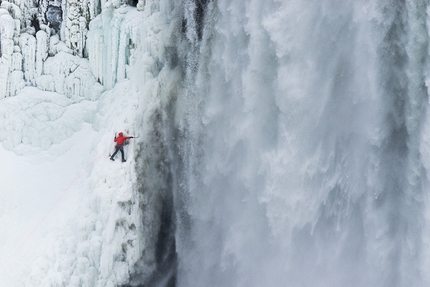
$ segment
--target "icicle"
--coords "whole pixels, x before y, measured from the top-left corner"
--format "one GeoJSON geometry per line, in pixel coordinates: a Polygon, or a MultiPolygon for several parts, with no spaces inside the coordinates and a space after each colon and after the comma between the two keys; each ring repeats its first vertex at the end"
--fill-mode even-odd
{"type": "Polygon", "coordinates": [[[19,46],[14,46],[17,48],[15,52],[12,55],[12,57],[11,70],[16,71],[21,71],[22,69],[22,62],[23,60],[22,55],[20,52],[19,46]]]}
{"type": "Polygon", "coordinates": [[[16,93],[10,91],[16,91],[15,87],[21,86],[17,82],[19,78],[16,73],[13,77],[13,84],[9,83],[12,77],[9,73],[17,68],[21,69],[22,57],[20,58],[18,53],[14,53],[14,50],[19,51],[19,48],[15,48],[14,41],[15,37],[17,34],[17,27],[16,22],[9,13],[8,11],[9,10],[15,14],[19,14],[16,5],[13,5],[7,2],[2,2],[2,8],[0,8],[0,37],[1,41],[0,48],[0,98],[5,98],[16,93]],[[5,7],[9,9],[7,11],[5,7]]]}
{"type": "Polygon", "coordinates": [[[36,74],[37,76],[41,76],[43,72],[43,64],[46,59],[47,59],[48,55],[48,51],[49,43],[48,44],[49,39],[47,33],[41,30],[37,32],[36,37],[37,42],[36,55],[36,74]]]}
{"type": "Polygon", "coordinates": [[[6,9],[12,17],[12,18],[17,19],[21,19],[21,10],[16,4],[8,2],[9,1],[2,1],[1,4],[1,8],[6,9]]]}
{"type": "Polygon", "coordinates": [[[94,19],[90,24],[90,28],[87,41],[88,57],[90,63],[91,69],[94,75],[100,83],[104,83],[103,72],[103,57],[105,54],[104,38],[102,29],[102,24],[101,17],[94,19]]]}
{"type": "Polygon", "coordinates": [[[19,91],[25,87],[25,84],[23,80],[23,72],[20,70],[15,70],[10,74],[10,78],[8,83],[8,87],[7,92],[8,90],[9,95],[15,95],[19,91]]]}
{"type": "Polygon", "coordinates": [[[23,54],[24,70],[24,77],[26,81],[33,82],[35,75],[35,57],[36,59],[35,51],[34,47],[36,46],[36,41],[35,37],[27,33],[25,33],[20,36],[20,46],[23,54]]]}

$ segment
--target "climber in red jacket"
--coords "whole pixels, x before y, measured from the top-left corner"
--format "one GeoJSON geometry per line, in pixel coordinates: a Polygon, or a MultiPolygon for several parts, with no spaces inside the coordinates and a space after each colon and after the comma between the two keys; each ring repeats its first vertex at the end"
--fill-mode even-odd
{"type": "Polygon", "coordinates": [[[110,158],[113,162],[115,155],[119,152],[117,151],[121,151],[122,158],[122,162],[126,162],[125,158],[124,157],[124,151],[123,147],[125,143],[125,141],[131,138],[135,138],[132,136],[123,136],[123,133],[119,131],[118,136],[117,138],[115,135],[114,142],[116,142],[115,151],[110,158]]]}

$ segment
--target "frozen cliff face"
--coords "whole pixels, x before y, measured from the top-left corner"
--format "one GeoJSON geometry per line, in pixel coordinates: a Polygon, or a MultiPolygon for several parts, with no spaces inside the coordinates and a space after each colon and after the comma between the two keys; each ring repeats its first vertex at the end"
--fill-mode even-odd
{"type": "Polygon", "coordinates": [[[159,10],[159,4],[155,1],[93,1],[87,0],[47,1],[12,0],[14,1],[0,1],[0,98],[8,97],[14,95],[25,86],[36,86],[42,90],[53,91],[66,94],[68,97],[77,96],[93,99],[97,98],[104,88],[112,88],[116,82],[129,77],[128,72],[129,66],[134,60],[133,52],[137,42],[138,28],[142,21],[136,21],[140,16],[130,17],[131,10],[149,14],[143,11],[148,10],[153,13],[159,10]],[[90,60],[81,62],[80,58],[85,58],[90,60]]]}
{"type": "MultiPolygon", "coordinates": [[[[82,2],[74,0],[66,1],[16,1],[0,1],[0,34],[1,38],[0,53],[0,94],[1,98],[12,96],[26,85],[37,86],[40,90],[54,91],[65,94],[69,97],[77,96],[95,99],[103,89],[98,78],[93,76],[88,61],[82,61],[78,58],[87,58],[87,37],[90,21],[102,12],[102,5],[112,8],[113,3],[101,3],[97,1],[86,1],[82,2]],[[52,68],[52,63],[58,67],[52,68]],[[88,70],[82,73],[78,70],[88,70]]],[[[102,54],[103,50],[91,50],[95,54],[102,54]]],[[[123,52],[116,48],[114,52],[123,52]]],[[[125,75],[123,67],[121,75],[125,75]]],[[[118,78],[114,75],[114,82],[118,78]]],[[[126,76],[120,76],[120,80],[126,76]]],[[[97,42],[100,38],[93,40],[97,42]]],[[[120,43],[115,43],[118,47],[120,43]]],[[[101,64],[96,62],[96,66],[101,64]]]]}
{"type": "Polygon", "coordinates": [[[0,8],[0,35],[1,39],[0,48],[0,99],[15,94],[17,90],[21,89],[24,85],[23,79],[24,75],[22,68],[23,57],[21,52],[21,48],[19,45],[20,27],[21,9],[16,5],[2,1],[0,8]]]}

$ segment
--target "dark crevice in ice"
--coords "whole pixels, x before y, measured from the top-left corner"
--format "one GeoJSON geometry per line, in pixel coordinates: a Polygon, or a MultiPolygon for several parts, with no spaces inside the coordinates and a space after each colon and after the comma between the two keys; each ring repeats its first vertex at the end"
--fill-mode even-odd
{"type": "Polygon", "coordinates": [[[61,7],[54,6],[50,5],[51,6],[48,6],[45,14],[45,18],[46,20],[55,31],[58,32],[61,26],[63,13],[61,7]]]}
{"type": "Polygon", "coordinates": [[[161,225],[156,246],[156,259],[157,269],[148,283],[142,287],[151,287],[155,286],[164,287],[176,287],[176,266],[175,231],[173,217],[173,202],[171,198],[163,202],[163,205],[161,217],[161,225]]]}

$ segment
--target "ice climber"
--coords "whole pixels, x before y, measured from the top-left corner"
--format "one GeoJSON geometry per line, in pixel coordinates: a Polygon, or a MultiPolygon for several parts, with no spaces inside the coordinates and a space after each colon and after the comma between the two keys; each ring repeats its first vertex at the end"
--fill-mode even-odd
{"type": "Polygon", "coordinates": [[[132,136],[123,136],[123,133],[119,131],[118,136],[117,138],[115,134],[114,142],[116,142],[115,151],[110,158],[110,160],[114,161],[114,158],[118,151],[121,151],[122,158],[122,162],[126,162],[125,158],[124,157],[124,150],[123,148],[126,141],[127,140],[131,138],[135,138],[132,136]]]}

